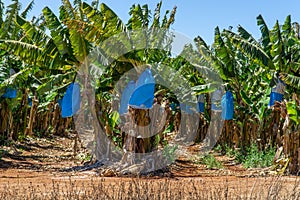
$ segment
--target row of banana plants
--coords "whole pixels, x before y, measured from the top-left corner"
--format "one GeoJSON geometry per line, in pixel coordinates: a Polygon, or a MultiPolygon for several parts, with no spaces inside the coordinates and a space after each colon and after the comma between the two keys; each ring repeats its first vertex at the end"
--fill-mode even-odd
{"type": "MultiPolygon", "coordinates": [[[[226,120],[218,142],[222,147],[228,146],[244,149],[255,142],[262,151],[270,147],[277,147],[283,154],[277,158],[277,164],[288,168],[290,173],[298,173],[300,164],[299,109],[300,72],[299,63],[299,25],[288,16],[282,26],[277,21],[272,29],[269,29],[262,16],[257,16],[257,24],[261,31],[261,37],[257,40],[240,25],[235,33],[231,28],[221,31],[216,27],[214,43],[210,46],[199,36],[194,39],[194,45],[188,43],[179,56],[171,55],[173,38],[168,35],[171,26],[175,19],[176,7],[162,15],[161,10],[162,2],[158,3],[152,15],[147,5],[133,5],[129,12],[130,18],[126,24],[105,4],[94,1],[90,4],[77,0],[72,3],[68,0],[62,0],[58,16],[46,6],[41,16],[27,19],[27,15],[33,7],[33,1],[22,11],[18,0],[13,0],[6,8],[0,0],[1,17],[0,22],[1,33],[0,38],[0,95],[4,94],[7,88],[17,88],[17,99],[0,98],[0,124],[1,144],[9,139],[17,140],[30,135],[65,134],[66,130],[75,131],[72,118],[61,118],[58,99],[61,99],[68,85],[75,80],[78,70],[91,65],[85,60],[95,47],[102,47],[107,50],[105,60],[99,60],[99,67],[104,70],[96,83],[96,117],[100,123],[101,127],[117,146],[122,147],[126,142],[125,136],[120,129],[113,105],[116,97],[113,92],[117,82],[127,71],[133,69],[139,74],[143,71],[142,66],[148,63],[159,63],[172,69],[182,76],[193,89],[195,95],[207,93],[207,101],[205,115],[200,115],[200,125],[197,138],[201,141],[206,136],[210,117],[210,104],[209,93],[215,89],[208,73],[214,72],[220,75],[226,89],[234,93],[235,113],[233,120],[226,120]],[[287,84],[284,99],[281,103],[277,102],[270,109],[268,105],[270,92],[274,85],[273,80],[277,75],[287,84]],[[109,45],[116,45],[121,39],[120,48],[132,50],[118,57],[118,52],[110,52],[109,45]],[[140,49],[133,46],[142,40],[147,42],[147,48],[140,49]],[[107,67],[103,67],[108,60],[113,60],[107,67]],[[10,69],[14,69],[16,73],[10,75],[10,69]]],[[[173,126],[165,126],[166,132],[179,129],[180,119],[180,111],[170,112],[166,109],[169,114],[167,123],[173,126]]],[[[157,86],[157,94],[163,97],[163,101],[168,102],[176,101],[173,92],[162,86],[157,86]]],[[[143,147],[141,152],[150,151],[158,145],[155,137],[150,140],[139,142],[143,147]]],[[[98,145],[100,158],[107,141],[100,140],[98,145]]],[[[140,121],[145,121],[143,113],[133,112],[140,121]]],[[[95,101],[87,96],[87,102],[95,101]]],[[[94,130],[96,135],[102,131],[94,130]]]]}
{"type": "Polygon", "coordinates": [[[235,116],[233,120],[225,122],[222,137],[220,141],[221,144],[234,145],[243,149],[251,144],[257,144],[261,150],[272,147],[278,148],[278,154],[274,164],[279,165],[284,169],[288,164],[290,173],[298,173],[300,161],[299,158],[300,145],[299,134],[299,115],[300,73],[299,60],[300,56],[299,45],[299,24],[291,21],[291,16],[287,16],[285,22],[280,26],[278,20],[272,29],[269,29],[261,14],[257,18],[257,23],[261,32],[261,37],[257,40],[240,25],[235,33],[232,29],[226,29],[221,32],[217,27],[215,30],[215,38],[214,43],[210,49],[200,37],[195,39],[200,55],[206,55],[206,60],[213,64],[214,68],[221,74],[224,82],[228,84],[228,89],[234,92],[235,98],[235,116]],[[274,106],[268,106],[270,99],[271,88],[276,86],[275,78],[279,78],[287,84],[283,102],[275,102],[274,106]],[[282,150],[282,146],[284,152],[281,157],[282,150]]]}
{"type": "MultiPolygon", "coordinates": [[[[94,0],[91,4],[75,0],[73,4],[68,0],[63,0],[59,10],[59,17],[47,7],[44,8],[41,17],[37,19],[27,20],[25,14],[21,13],[19,1],[15,0],[6,9],[6,18],[2,22],[1,26],[3,30],[9,25],[11,29],[0,31],[8,34],[1,36],[1,51],[3,52],[1,70],[1,95],[5,93],[7,88],[17,88],[17,98],[7,98],[1,97],[1,142],[20,139],[30,135],[65,134],[66,130],[75,131],[71,118],[63,119],[60,114],[61,110],[58,101],[62,98],[67,87],[75,80],[79,69],[86,69],[90,64],[86,58],[96,46],[102,46],[114,36],[130,35],[124,43],[128,42],[130,49],[134,49],[139,37],[143,37],[146,41],[150,41],[148,48],[126,53],[119,58],[115,59],[113,54],[107,53],[106,60],[113,59],[112,63],[103,70],[102,76],[96,81],[96,109],[100,114],[94,117],[99,120],[101,126],[106,132],[109,137],[114,139],[118,137],[112,118],[112,91],[116,83],[125,72],[134,68],[138,73],[142,73],[140,67],[144,64],[150,62],[160,62],[171,57],[169,41],[165,36],[174,20],[176,8],[161,15],[162,2],[158,3],[152,17],[147,5],[133,5],[129,11],[130,17],[127,23],[123,23],[119,17],[107,6],[94,0]],[[155,35],[162,37],[151,44],[155,35]],[[153,46],[157,47],[160,45],[163,50],[156,50],[153,46]],[[16,74],[10,74],[10,69],[15,70],[16,74]],[[132,30],[141,30],[138,35],[132,30]]],[[[107,145],[105,141],[99,140],[102,144],[96,145],[101,148],[107,145]]],[[[33,4],[33,0],[24,11],[29,12],[33,4]]],[[[95,101],[87,95],[88,102],[95,101]]],[[[100,130],[95,130],[95,135],[99,134],[100,130]]],[[[100,69],[104,65],[100,60],[100,69]]],[[[5,10],[1,2],[3,12],[5,10]]]]}

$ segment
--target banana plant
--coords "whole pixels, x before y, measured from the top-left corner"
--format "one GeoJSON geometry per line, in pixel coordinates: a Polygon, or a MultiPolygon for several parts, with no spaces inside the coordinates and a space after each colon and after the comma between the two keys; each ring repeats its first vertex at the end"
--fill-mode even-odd
{"type": "MultiPolygon", "coordinates": [[[[16,20],[19,14],[25,18],[32,8],[34,3],[32,0],[21,13],[21,7],[18,1],[14,0],[11,4],[6,7],[5,16],[6,17],[2,18],[4,13],[4,6],[2,2],[0,4],[1,13],[0,28],[0,40],[1,46],[0,50],[1,54],[0,58],[2,66],[1,69],[2,78],[0,82],[0,92],[2,96],[4,88],[14,88],[26,93],[28,81],[32,70],[27,69],[27,65],[12,54],[11,53],[8,46],[5,41],[14,41],[16,42],[22,39],[23,33],[22,29],[17,25],[16,20]],[[17,71],[14,75],[10,76],[8,72],[11,70],[17,71]]],[[[2,109],[3,109],[2,113],[8,113],[8,117],[0,116],[2,124],[1,132],[7,132],[10,138],[14,139],[18,139],[19,132],[23,132],[27,123],[26,119],[27,113],[27,106],[26,102],[24,107],[22,103],[28,99],[27,95],[19,95],[22,93],[18,92],[17,99],[0,98],[0,104],[3,104],[2,109]],[[6,122],[9,122],[10,125],[5,127],[6,122]],[[17,122],[17,126],[13,125],[17,122]],[[24,128],[20,128],[24,125],[24,128]]],[[[37,20],[32,19],[36,22],[37,20]]]]}
{"type": "Polygon", "coordinates": [[[299,66],[298,62],[299,58],[299,52],[298,48],[299,44],[299,40],[295,29],[296,26],[293,27],[290,16],[287,17],[282,27],[277,20],[272,30],[269,29],[261,15],[257,16],[257,23],[260,28],[261,32],[261,37],[260,42],[256,41],[245,29],[240,26],[238,28],[238,33],[234,33],[229,30],[225,30],[223,34],[231,40],[232,44],[246,56],[252,63],[256,64],[256,68],[268,84],[271,84],[271,80],[275,73],[280,73],[289,86],[288,92],[296,91],[298,86],[299,72],[299,66]]]}
{"type": "MultiPolygon", "coordinates": [[[[261,31],[261,37],[259,41],[257,41],[241,27],[238,28],[238,34],[228,30],[224,30],[224,35],[229,38],[235,47],[240,50],[249,61],[255,65],[257,70],[253,73],[259,72],[262,80],[269,85],[269,88],[273,86],[271,80],[276,74],[280,74],[280,76],[287,84],[285,96],[286,101],[280,104],[281,113],[278,109],[271,113],[271,110],[266,108],[266,106],[261,106],[258,113],[260,125],[259,133],[260,137],[265,137],[269,123],[272,127],[270,131],[272,133],[268,137],[273,138],[272,134],[277,134],[276,138],[279,138],[278,134],[281,135],[287,131],[288,122],[291,120],[295,122],[296,126],[289,126],[289,131],[296,129],[298,122],[296,108],[297,110],[297,102],[299,98],[300,69],[299,66],[299,28],[298,23],[292,23],[289,15],[282,26],[281,26],[277,20],[272,29],[269,29],[261,15],[257,16],[257,23],[261,31]],[[279,127],[285,127],[280,130],[274,132],[273,130],[279,127]],[[280,113],[284,117],[280,119],[280,113]],[[290,113],[290,115],[286,115],[285,112],[290,113]],[[276,127],[271,125],[276,123],[276,127]]],[[[292,166],[297,166],[296,155],[293,153],[295,148],[289,147],[285,144],[285,156],[294,157],[291,162],[294,164],[289,165],[290,170],[293,171],[298,170],[292,166]]],[[[290,140],[294,140],[297,138],[289,138],[286,133],[284,136],[284,143],[289,144],[290,140]]],[[[266,89],[264,92],[270,93],[266,89]]]]}
{"type": "Polygon", "coordinates": [[[227,30],[224,32],[231,40],[234,45],[242,52],[250,58],[253,62],[257,63],[259,67],[266,69],[269,73],[269,79],[277,72],[282,74],[283,78],[287,83],[290,88],[287,90],[297,91],[299,87],[299,49],[298,51],[299,43],[299,36],[296,34],[297,32],[296,28],[291,21],[291,17],[288,15],[282,27],[277,20],[273,28],[274,29],[269,30],[262,16],[260,14],[257,18],[257,23],[260,27],[261,33],[261,44],[252,38],[250,40],[249,38],[243,29],[239,28],[237,34],[227,30]]]}
{"type": "MultiPolygon", "coordinates": [[[[83,14],[87,17],[87,21],[82,24],[85,28],[86,39],[100,48],[105,51],[106,59],[112,63],[110,65],[106,70],[98,83],[112,88],[117,80],[127,71],[133,68],[140,74],[142,71],[141,66],[148,63],[156,63],[161,62],[171,54],[166,50],[165,52],[154,49],[153,48],[159,45],[165,45],[165,49],[169,49],[166,43],[157,40],[157,35],[161,36],[161,40],[165,39],[167,35],[166,31],[174,21],[175,7],[168,17],[169,11],[163,16],[163,20],[160,20],[161,1],[156,7],[152,24],[150,22],[150,12],[148,6],[146,5],[141,6],[137,4],[132,6],[129,12],[130,18],[127,23],[123,23],[119,17],[109,8],[104,4],[100,4],[100,8],[99,10],[85,3],[82,4],[82,8],[83,14]],[[158,33],[158,29],[163,29],[159,34],[158,33]],[[111,48],[115,46],[116,48],[111,48]]],[[[104,90],[101,86],[100,90],[104,90]]]]}
{"type": "MultiPolygon", "coordinates": [[[[24,18],[32,7],[33,2],[18,16],[19,5],[17,0],[8,8],[9,16],[2,24],[1,30],[8,30],[12,29],[12,31],[1,31],[2,34],[12,32],[8,40],[7,35],[3,34],[0,41],[2,51],[6,52],[20,62],[18,69],[17,75],[5,80],[0,86],[5,86],[9,83],[16,83],[20,80],[24,80],[22,85],[26,87],[34,90],[33,93],[38,92],[39,99],[41,103],[39,107],[42,111],[51,101],[55,100],[57,95],[72,81],[80,63],[85,59],[83,57],[89,49],[82,51],[86,46],[78,43],[78,41],[84,40],[82,36],[80,40],[80,38],[74,29],[67,29],[67,25],[60,23],[57,17],[47,7],[44,10],[45,23],[39,23],[39,19],[29,21],[24,18]],[[46,34],[46,29],[49,27],[51,35],[46,34]],[[17,37],[12,37],[13,33],[17,37]],[[13,24],[11,26],[9,22],[13,24]]],[[[61,10],[62,18],[67,19],[66,24],[71,24],[71,20],[75,20],[75,15],[73,15],[74,19],[67,18],[66,15],[77,10],[71,6],[70,1],[64,1],[61,10]]],[[[79,14],[76,14],[76,21],[78,18],[79,14]]],[[[81,1],[76,4],[81,5],[81,1]]],[[[26,93],[24,89],[24,94],[26,93]]]]}

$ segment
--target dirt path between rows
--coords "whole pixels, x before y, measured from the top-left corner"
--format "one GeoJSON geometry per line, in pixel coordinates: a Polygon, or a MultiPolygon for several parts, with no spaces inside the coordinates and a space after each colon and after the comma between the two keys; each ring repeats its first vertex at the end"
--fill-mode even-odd
{"type": "MultiPolygon", "coordinates": [[[[88,160],[87,151],[81,148],[77,152],[74,157],[74,141],[72,137],[52,137],[54,138],[28,139],[22,143],[17,143],[13,145],[2,147],[2,160],[0,160],[0,199],[69,199],[91,199],[91,197],[100,197],[105,194],[104,199],[129,199],[135,195],[139,195],[136,199],[140,199],[144,195],[153,195],[154,199],[162,199],[174,197],[192,199],[196,198],[207,199],[225,197],[243,198],[247,196],[258,197],[268,197],[268,195],[276,195],[283,199],[294,199],[300,198],[300,193],[299,178],[294,176],[287,176],[279,177],[269,174],[268,169],[256,169],[246,170],[240,165],[235,164],[233,160],[225,156],[217,155],[214,156],[225,166],[221,169],[207,169],[205,165],[197,164],[189,157],[180,156],[175,163],[171,165],[169,171],[149,176],[105,177],[101,177],[98,169],[77,171],[67,170],[75,167],[83,166],[85,161],[88,160]],[[167,195],[165,196],[154,196],[156,195],[167,195]]],[[[199,146],[195,145],[186,149],[192,155],[196,155],[199,146]]],[[[114,174],[105,174],[108,176],[113,176],[114,174]]]]}

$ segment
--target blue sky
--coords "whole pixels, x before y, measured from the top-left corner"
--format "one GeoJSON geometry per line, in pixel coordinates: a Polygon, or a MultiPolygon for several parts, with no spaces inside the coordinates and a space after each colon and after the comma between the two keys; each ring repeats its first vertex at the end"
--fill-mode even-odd
{"type": "MultiPolygon", "coordinates": [[[[270,29],[275,23],[277,18],[282,25],[287,15],[291,14],[292,18],[292,21],[300,22],[300,0],[251,0],[246,1],[238,0],[210,0],[206,1],[196,0],[163,0],[163,12],[167,9],[171,10],[176,4],[177,8],[177,12],[174,25],[172,26],[173,30],[181,33],[192,39],[199,35],[210,45],[213,41],[215,27],[218,26],[222,29],[230,27],[236,28],[240,24],[255,37],[259,38],[259,29],[256,23],[256,17],[260,14],[262,14],[270,29]]],[[[150,9],[154,10],[159,0],[102,0],[102,2],[108,5],[126,23],[129,17],[128,12],[131,5],[135,3],[144,4],[148,4],[150,9]]],[[[54,11],[57,12],[61,2],[60,0],[35,0],[35,5],[30,15],[39,15],[43,7],[48,6],[54,11]]],[[[31,0],[19,0],[24,8],[31,0]]],[[[12,1],[9,0],[1,0],[7,5],[12,1]]],[[[87,0],[87,2],[91,2],[91,0],[87,0]]]]}

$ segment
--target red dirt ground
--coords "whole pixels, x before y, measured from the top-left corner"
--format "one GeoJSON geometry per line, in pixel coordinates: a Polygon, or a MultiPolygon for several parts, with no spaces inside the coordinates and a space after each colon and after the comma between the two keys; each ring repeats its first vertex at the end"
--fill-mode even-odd
{"type": "MultiPolygon", "coordinates": [[[[51,139],[28,139],[24,142],[14,144],[9,147],[2,147],[3,151],[2,160],[0,160],[0,194],[8,188],[19,188],[38,187],[41,192],[45,192],[50,187],[58,184],[62,186],[69,184],[72,182],[76,185],[84,185],[85,189],[91,186],[92,182],[105,182],[105,184],[116,184],[129,182],[137,178],[129,177],[100,177],[96,169],[80,172],[76,171],[70,172],[66,172],[62,170],[76,166],[82,166],[85,160],[84,156],[87,152],[81,148],[74,157],[73,152],[74,142],[72,138],[60,137],[54,137],[51,139]]],[[[176,187],[187,183],[192,180],[198,183],[196,187],[201,190],[213,187],[222,187],[225,185],[230,188],[234,188],[240,191],[250,191],[253,186],[262,187],[268,187],[275,180],[280,180],[283,184],[286,191],[291,190],[300,190],[298,183],[298,178],[293,176],[284,176],[279,178],[269,173],[269,169],[256,169],[246,170],[240,165],[235,164],[233,159],[215,154],[215,156],[222,164],[225,167],[221,169],[207,169],[205,165],[195,164],[190,157],[179,157],[176,162],[170,167],[170,171],[165,176],[160,175],[149,177],[139,177],[138,181],[153,181],[157,184],[167,180],[176,187]]],[[[193,146],[187,149],[191,156],[196,154],[198,146],[193,146]]]]}

